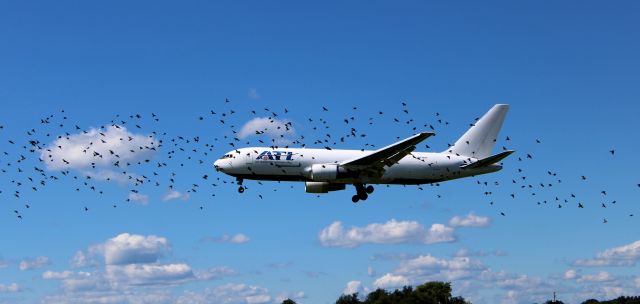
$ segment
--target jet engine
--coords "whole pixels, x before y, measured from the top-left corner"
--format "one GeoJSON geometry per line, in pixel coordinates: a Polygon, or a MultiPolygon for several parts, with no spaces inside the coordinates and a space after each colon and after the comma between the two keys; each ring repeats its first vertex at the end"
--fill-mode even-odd
{"type": "Polygon", "coordinates": [[[305,182],[305,191],[308,193],[327,193],[330,191],[334,191],[343,190],[347,187],[346,186],[345,184],[334,183],[324,182],[305,182]]]}
{"type": "Polygon", "coordinates": [[[317,181],[325,181],[336,180],[338,173],[338,164],[314,164],[311,168],[311,176],[312,180],[317,181]]]}
{"type": "Polygon", "coordinates": [[[337,164],[315,164],[311,166],[311,179],[314,181],[324,181],[329,182],[334,181],[338,179],[350,177],[349,172],[345,169],[337,164]]]}

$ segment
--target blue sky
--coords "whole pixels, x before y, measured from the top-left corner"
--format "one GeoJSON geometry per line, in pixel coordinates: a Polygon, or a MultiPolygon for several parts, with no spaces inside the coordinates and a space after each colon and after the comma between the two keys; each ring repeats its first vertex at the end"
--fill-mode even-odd
{"type": "MultiPolygon", "coordinates": [[[[0,191],[0,230],[0,302],[176,302],[273,303],[290,296],[301,303],[331,303],[344,291],[361,291],[434,280],[453,281],[454,293],[477,303],[534,303],[550,299],[554,290],[566,302],[640,294],[638,201],[640,178],[635,165],[640,69],[639,4],[633,1],[610,3],[596,1],[447,3],[362,1],[307,3],[295,1],[185,2],[145,1],[57,2],[5,2],[0,5],[0,134],[0,191]],[[512,105],[495,150],[504,146],[519,151],[505,161],[502,172],[424,187],[378,186],[369,201],[351,204],[352,189],[318,196],[304,193],[304,184],[246,181],[247,191],[238,195],[230,177],[212,171],[211,163],[232,148],[229,143],[252,118],[271,117],[293,124],[285,140],[303,139],[307,147],[336,146],[355,149],[383,146],[433,125],[437,135],[428,139],[420,151],[442,151],[496,102],[512,105]],[[129,143],[118,146],[131,162],[150,160],[150,164],[128,166],[126,175],[147,176],[152,180],[136,187],[129,179],[104,181],[109,174],[122,175],[114,166],[81,167],[83,155],[64,169],[39,163],[59,135],[84,141],[83,130],[98,140],[98,132],[163,144],[154,152],[143,156],[127,152],[129,143]],[[353,127],[364,136],[333,145],[353,127]],[[36,139],[43,150],[31,152],[21,147],[36,139]],[[330,143],[314,143],[330,134],[330,143]],[[121,129],[109,129],[112,119],[121,129]],[[44,169],[45,179],[32,168],[44,169]]],[[[268,134],[241,138],[236,145],[257,145],[272,138],[268,134]]]]}

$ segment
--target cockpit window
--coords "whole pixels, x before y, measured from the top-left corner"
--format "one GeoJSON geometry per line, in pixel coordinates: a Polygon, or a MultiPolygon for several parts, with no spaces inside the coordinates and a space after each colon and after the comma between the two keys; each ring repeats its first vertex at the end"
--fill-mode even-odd
{"type": "Polygon", "coordinates": [[[221,159],[233,158],[233,155],[231,154],[226,154],[222,156],[221,159]]]}

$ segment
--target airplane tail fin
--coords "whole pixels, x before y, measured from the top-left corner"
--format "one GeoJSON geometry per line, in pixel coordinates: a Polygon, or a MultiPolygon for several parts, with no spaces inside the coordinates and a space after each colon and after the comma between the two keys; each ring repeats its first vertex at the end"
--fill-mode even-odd
{"type": "Polygon", "coordinates": [[[446,152],[478,159],[482,159],[489,157],[509,108],[508,104],[496,104],[480,119],[452,146],[446,152]]]}

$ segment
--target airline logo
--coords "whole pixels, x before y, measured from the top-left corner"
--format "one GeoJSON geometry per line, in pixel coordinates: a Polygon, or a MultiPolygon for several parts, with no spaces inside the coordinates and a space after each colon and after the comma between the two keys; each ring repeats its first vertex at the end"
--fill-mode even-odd
{"type": "Polygon", "coordinates": [[[293,153],[289,151],[272,151],[266,150],[261,153],[256,159],[257,160],[285,160],[289,161],[293,160],[293,153]]]}

